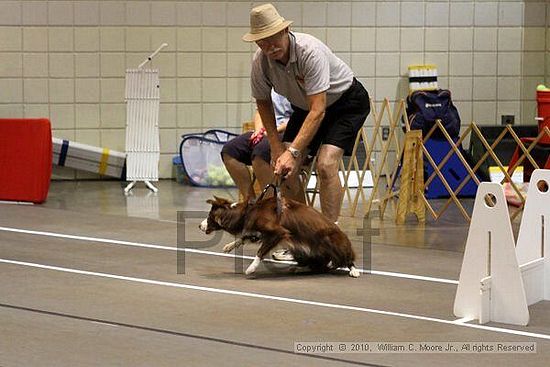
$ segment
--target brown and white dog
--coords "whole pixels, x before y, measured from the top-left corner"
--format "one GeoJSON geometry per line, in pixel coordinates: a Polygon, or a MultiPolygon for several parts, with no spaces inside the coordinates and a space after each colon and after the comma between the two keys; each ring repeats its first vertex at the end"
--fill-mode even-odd
{"type": "Polygon", "coordinates": [[[292,255],[299,266],[309,267],[312,271],[323,272],[342,267],[348,267],[350,276],[359,277],[360,273],[354,264],[355,256],[350,240],[339,227],[313,208],[292,200],[280,198],[280,214],[277,213],[277,197],[266,198],[255,203],[242,202],[234,203],[222,198],[214,197],[214,200],[206,200],[212,206],[208,216],[198,227],[207,234],[217,230],[224,230],[238,238],[224,247],[223,251],[228,252],[246,243],[259,241],[261,245],[254,260],[246,271],[247,275],[254,273],[265,256],[279,244],[284,244],[292,255]]]}

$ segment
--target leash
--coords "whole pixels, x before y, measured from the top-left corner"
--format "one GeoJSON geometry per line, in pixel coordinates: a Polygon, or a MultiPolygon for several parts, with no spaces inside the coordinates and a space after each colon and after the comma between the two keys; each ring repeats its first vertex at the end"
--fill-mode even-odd
{"type": "Polygon", "coordinates": [[[269,189],[272,188],[275,196],[276,198],[276,206],[277,216],[280,217],[282,210],[282,194],[280,188],[280,186],[283,180],[282,176],[276,174],[273,183],[271,183],[265,186],[265,187],[258,197],[254,200],[254,204],[263,199],[269,189]]]}

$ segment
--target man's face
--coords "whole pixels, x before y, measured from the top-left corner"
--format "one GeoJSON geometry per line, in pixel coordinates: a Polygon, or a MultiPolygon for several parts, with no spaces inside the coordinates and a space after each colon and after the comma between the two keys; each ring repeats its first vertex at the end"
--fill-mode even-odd
{"type": "Polygon", "coordinates": [[[288,52],[288,48],[289,42],[287,29],[282,31],[262,40],[256,41],[257,46],[261,49],[263,53],[271,59],[275,60],[282,61],[287,57],[288,52]]]}

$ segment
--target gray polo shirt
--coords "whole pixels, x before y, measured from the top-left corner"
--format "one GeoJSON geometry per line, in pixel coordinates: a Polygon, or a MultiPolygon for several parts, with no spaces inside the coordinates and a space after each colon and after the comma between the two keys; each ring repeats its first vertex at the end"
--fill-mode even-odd
{"type": "Polygon", "coordinates": [[[270,59],[262,53],[260,49],[257,50],[252,63],[251,82],[252,96],[257,99],[264,100],[269,100],[270,93],[272,88],[278,93],[284,96],[294,105],[304,110],[309,110],[307,96],[323,92],[327,92],[327,107],[332,104],[351,86],[354,76],[350,67],[335,55],[324,43],[309,34],[290,32],[290,51],[289,62],[285,65],[270,59]]]}

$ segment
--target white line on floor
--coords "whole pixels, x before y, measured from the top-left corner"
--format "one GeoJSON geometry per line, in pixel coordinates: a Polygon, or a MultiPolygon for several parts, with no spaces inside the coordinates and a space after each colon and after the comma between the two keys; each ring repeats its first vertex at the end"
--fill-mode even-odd
{"type": "Polygon", "coordinates": [[[462,317],[464,318],[457,319],[452,322],[456,324],[461,324],[473,321],[475,319],[471,317],[462,317]]]}
{"type": "Polygon", "coordinates": [[[70,268],[66,268],[48,265],[5,259],[0,259],[0,263],[9,264],[56,271],[111,279],[155,285],[186,289],[198,291],[230,295],[277,301],[296,304],[300,304],[327,308],[362,312],[410,319],[471,328],[500,333],[550,340],[550,335],[522,331],[474,324],[458,323],[455,321],[402,313],[338,304],[313,301],[255,293],[192,285],[190,284],[176,283],[147,279],[131,277],[113,274],[88,271],[70,268]]]}
{"type": "MultiPolygon", "coordinates": [[[[6,227],[0,227],[0,231],[12,232],[61,238],[73,239],[77,240],[103,243],[108,244],[114,244],[126,246],[147,248],[160,250],[175,251],[182,251],[192,253],[214,256],[233,258],[237,255],[233,254],[187,248],[181,248],[143,243],[101,238],[81,236],[50,232],[38,231],[6,227]]],[[[369,273],[374,275],[394,277],[415,280],[427,281],[457,285],[458,281],[449,279],[432,277],[401,273],[384,271],[357,269],[362,273],[369,273]]],[[[263,260],[278,263],[285,263],[291,265],[296,262],[284,261],[273,261],[270,259],[263,260]]],[[[253,260],[254,256],[236,256],[245,259],[253,260]]]]}
{"type": "Polygon", "coordinates": [[[0,204],[11,205],[34,205],[34,203],[33,202],[17,201],[6,201],[0,200],[0,204]]]}
{"type": "MultiPolygon", "coordinates": [[[[173,251],[182,251],[192,253],[214,256],[233,258],[237,255],[233,254],[187,248],[181,248],[166,246],[126,241],[82,236],[50,232],[38,231],[6,227],[0,227],[0,231],[20,233],[53,237],[70,239],[119,245],[173,251]]],[[[415,280],[443,283],[457,285],[459,281],[448,279],[409,274],[384,271],[357,269],[362,273],[369,273],[374,275],[394,277],[415,280]]],[[[286,261],[273,261],[270,259],[263,260],[278,263],[283,263],[291,265],[297,263],[286,261]]],[[[236,256],[245,259],[253,260],[254,256],[236,256]]]]}

